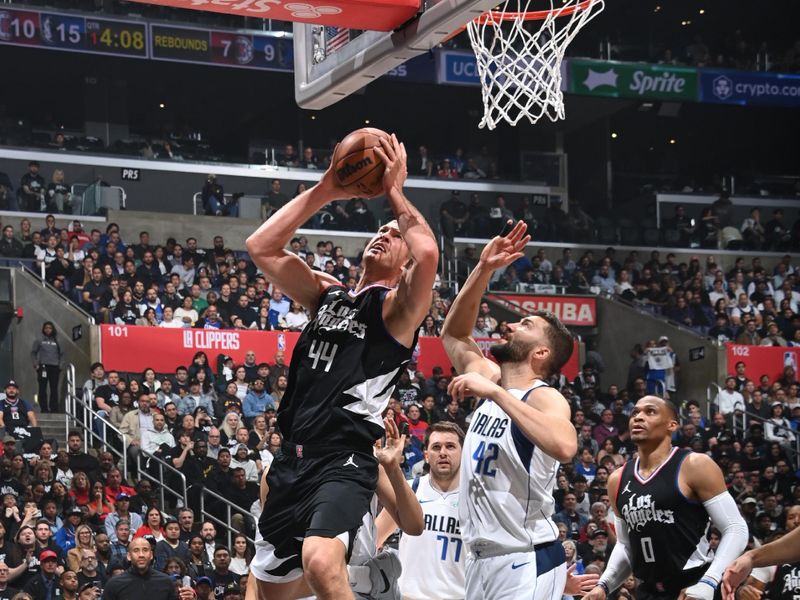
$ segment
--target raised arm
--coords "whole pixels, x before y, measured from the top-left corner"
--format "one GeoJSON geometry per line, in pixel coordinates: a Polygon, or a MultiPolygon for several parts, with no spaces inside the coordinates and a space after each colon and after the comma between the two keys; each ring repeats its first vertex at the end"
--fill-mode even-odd
{"type": "Polygon", "coordinates": [[[499,381],[499,367],[493,362],[485,357],[471,335],[476,321],[482,297],[492,275],[497,269],[508,266],[523,255],[522,250],[530,240],[530,236],[526,235],[527,225],[520,220],[506,236],[497,236],[490,241],[482,251],[480,259],[452,304],[444,323],[441,336],[447,354],[458,373],[477,372],[494,381],[499,381]]]}
{"type": "Polygon", "coordinates": [[[409,347],[413,341],[414,334],[429,310],[439,259],[439,252],[436,238],[422,215],[403,193],[403,188],[407,175],[407,154],[404,146],[393,133],[390,140],[381,138],[381,147],[376,148],[376,152],[381,158],[386,166],[383,182],[386,195],[399,227],[400,233],[410,252],[411,264],[404,271],[396,290],[389,292],[384,307],[384,317],[388,331],[399,341],[409,347]]]}
{"type": "MultiPolygon", "coordinates": [[[[401,436],[394,421],[390,419],[385,419],[386,437],[386,446],[375,451],[380,464],[379,477],[376,492],[380,501],[384,508],[376,523],[378,530],[399,526],[403,532],[409,535],[420,535],[424,529],[424,518],[421,506],[415,494],[406,481],[400,465],[402,459],[405,442],[405,436],[401,436]],[[385,512],[390,520],[380,518],[385,512]]],[[[382,540],[379,536],[376,540],[379,544],[385,540],[386,534],[382,540]]]]}
{"type": "MultiPolygon", "coordinates": [[[[724,600],[734,600],[737,589],[747,577],[754,568],[765,567],[800,561],[800,527],[796,527],[794,530],[779,539],[747,552],[733,562],[725,571],[723,581],[723,592],[722,596],[724,600]]],[[[759,588],[763,589],[763,584],[759,588]]]]}
{"type": "Polygon", "coordinates": [[[298,302],[312,313],[316,311],[318,301],[322,292],[331,285],[339,283],[337,279],[321,272],[312,271],[308,265],[296,255],[284,249],[298,228],[309,219],[326,204],[344,197],[344,192],[335,185],[332,169],[329,168],[318,184],[300,194],[276,212],[253,233],[246,239],[246,247],[255,264],[270,282],[283,290],[289,297],[298,302]]]}

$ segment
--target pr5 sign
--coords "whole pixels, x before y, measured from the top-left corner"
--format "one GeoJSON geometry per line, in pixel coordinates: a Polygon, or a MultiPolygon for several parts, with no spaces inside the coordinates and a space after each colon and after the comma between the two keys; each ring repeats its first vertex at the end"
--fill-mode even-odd
{"type": "Polygon", "coordinates": [[[125,168],[121,168],[121,179],[124,181],[141,181],[141,169],[125,168]]]}

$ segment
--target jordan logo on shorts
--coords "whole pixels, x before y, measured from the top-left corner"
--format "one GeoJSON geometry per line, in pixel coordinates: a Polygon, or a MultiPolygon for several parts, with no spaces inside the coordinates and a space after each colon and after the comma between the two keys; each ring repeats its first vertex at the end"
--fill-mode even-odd
{"type": "Polygon", "coordinates": [[[354,461],[354,454],[351,454],[347,461],[342,465],[345,466],[353,466],[357,468],[359,467],[354,461]]]}

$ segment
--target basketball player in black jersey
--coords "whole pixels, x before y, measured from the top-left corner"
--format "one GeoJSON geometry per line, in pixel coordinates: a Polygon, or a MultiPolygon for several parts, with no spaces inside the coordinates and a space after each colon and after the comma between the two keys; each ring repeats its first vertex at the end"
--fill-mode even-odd
{"type": "MultiPolygon", "coordinates": [[[[760,597],[761,591],[767,590],[770,600],[797,600],[800,596],[800,505],[794,505],[786,512],[786,535],[775,541],[747,552],[737,559],[726,569],[723,579],[723,600],[734,600],[738,588],[748,575],[753,571],[746,583],[752,593],[746,597],[760,597]]],[[[744,598],[745,594],[738,596],[744,598]]]]}
{"type": "Polygon", "coordinates": [[[583,598],[587,600],[603,600],[621,585],[631,573],[641,581],[636,600],[712,600],[726,568],[745,548],[748,537],[747,527],[726,487],[722,472],[709,456],[671,446],[671,435],[678,427],[678,413],[673,403],[654,396],[645,396],[636,403],[629,420],[631,439],[637,446],[638,455],[608,477],[608,490],[614,512],[618,541],[597,586],[583,598]],[[713,559],[709,560],[707,534],[709,520],[721,532],[722,537],[713,559]]]}
{"type": "Polygon", "coordinates": [[[329,202],[349,197],[336,184],[332,169],[328,169],[318,184],[286,204],[247,239],[247,250],[270,282],[311,312],[312,318],[297,342],[290,365],[288,386],[278,411],[278,424],[285,441],[268,474],[269,494],[258,525],[262,538],[250,568],[259,586],[259,598],[274,600],[296,598],[304,592],[303,576],[319,599],[352,598],[346,567],[355,534],[369,508],[378,480],[378,466],[372,450],[373,442],[384,434],[381,416],[400,373],[412,355],[418,328],[428,311],[438,263],[438,245],[426,221],[402,193],[407,172],[405,148],[394,135],[376,150],[385,163],[384,190],[397,220],[382,226],[363,250],[363,274],[355,292],[348,291],[335,277],[312,270],[297,256],[284,249],[298,228],[329,202]]]}

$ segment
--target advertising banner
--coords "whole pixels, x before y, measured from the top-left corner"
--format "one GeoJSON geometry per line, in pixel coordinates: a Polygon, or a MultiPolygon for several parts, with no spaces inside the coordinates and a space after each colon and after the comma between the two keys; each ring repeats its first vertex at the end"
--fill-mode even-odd
{"type": "Polygon", "coordinates": [[[520,307],[525,311],[546,310],[553,313],[567,326],[595,326],[597,322],[596,299],[592,297],[580,296],[542,296],[523,294],[515,294],[501,293],[496,295],[504,300],[520,307]]]}
{"type": "Polygon", "coordinates": [[[729,375],[735,375],[737,362],[745,363],[747,378],[757,382],[760,377],[766,374],[772,382],[783,376],[783,371],[786,366],[791,366],[797,371],[800,354],[800,347],[785,347],[753,346],[728,343],[727,348],[727,370],[729,375]]]}
{"type": "Polygon", "coordinates": [[[800,106],[800,75],[794,75],[775,73],[763,73],[702,69],[701,74],[701,102],[747,105],[800,106]]]}
{"type": "Polygon", "coordinates": [[[570,80],[569,91],[576,94],[600,96],[681,101],[698,101],[698,71],[694,68],[657,65],[576,59],[569,59],[570,80]]]}
{"type": "MultiPolygon", "coordinates": [[[[149,367],[160,373],[172,373],[180,365],[188,366],[197,352],[205,352],[213,369],[219,354],[231,356],[236,364],[243,363],[247,350],[254,350],[259,362],[273,363],[275,352],[285,351],[287,364],[300,334],[293,332],[238,330],[172,329],[138,326],[100,325],[101,339],[101,360],[106,368],[127,372],[141,372],[149,367]]],[[[440,366],[446,375],[450,374],[451,365],[439,337],[421,337],[414,354],[418,367],[426,376],[430,376],[435,366],[440,366]]],[[[577,376],[579,369],[578,344],[564,372],[570,380],[577,376]]],[[[489,347],[498,341],[491,339],[479,339],[478,344],[487,356],[489,347]]]]}

